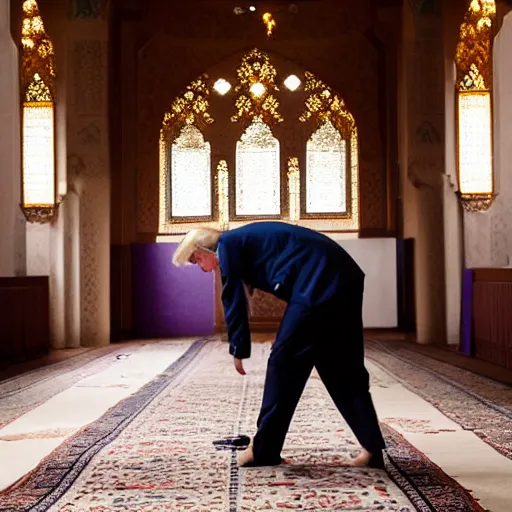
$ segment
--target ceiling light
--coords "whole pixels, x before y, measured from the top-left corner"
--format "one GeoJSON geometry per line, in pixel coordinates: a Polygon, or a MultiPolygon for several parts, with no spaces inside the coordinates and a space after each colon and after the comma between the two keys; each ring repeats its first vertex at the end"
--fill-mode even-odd
{"type": "Polygon", "coordinates": [[[295,75],[289,75],[284,82],[284,84],[290,91],[294,91],[299,88],[301,84],[301,80],[295,75]]]}
{"type": "Polygon", "coordinates": [[[249,9],[251,12],[255,12],[256,11],[256,7],[254,6],[250,6],[249,9]]]}
{"type": "Polygon", "coordinates": [[[215,83],[213,87],[217,93],[221,95],[225,95],[231,88],[231,84],[227,81],[225,79],[219,78],[215,83]]]}
{"type": "Polygon", "coordinates": [[[255,82],[250,88],[250,93],[257,97],[261,97],[265,92],[266,90],[265,86],[261,83],[259,82],[255,82]]]}

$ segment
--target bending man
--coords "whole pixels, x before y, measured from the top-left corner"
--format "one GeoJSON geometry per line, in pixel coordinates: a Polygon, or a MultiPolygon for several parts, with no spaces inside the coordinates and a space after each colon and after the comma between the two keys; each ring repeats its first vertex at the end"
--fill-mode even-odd
{"type": "Polygon", "coordinates": [[[239,464],[243,466],[265,466],[281,464],[281,452],[295,409],[314,366],[334,402],[364,449],[351,464],[359,466],[383,467],[382,451],[385,446],[369,390],[369,375],[365,367],[362,315],[364,273],[343,248],[326,236],[308,229],[278,222],[258,222],[225,232],[209,229],[196,229],[188,233],[174,255],[173,262],[177,267],[188,263],[197,264],[206,272],[219,268],[223,285],[222,298],[230,350],[237,371],[244,376],[243,360],[250,357],[251,347],[246,290],[255,288],[274,295],[288,303],[268,361],[262,405],[257,424],[258,429],[251,446],[239,454],[239,464]]]}

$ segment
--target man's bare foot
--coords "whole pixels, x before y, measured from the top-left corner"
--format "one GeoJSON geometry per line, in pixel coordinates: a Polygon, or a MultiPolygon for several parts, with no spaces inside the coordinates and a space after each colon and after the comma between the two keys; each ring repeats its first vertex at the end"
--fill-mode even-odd
{"type": "Polygon", "coordinates": [[[244,450],[237,453],[237,462],[239,467],[242,467],[254,461],[254,457],[252,444],[250,444],[247,449],[244,450]]]}
{"type": "Polygon", "coordinates": [[[363,448],[360,454],[352,461],[350,465],[354,467],[367,467],[377,469],[385,469],[385,464],[382,450],[378,450],[376,453],[371,453],[363,448]]]}
{"type": "Polygon", "coordinates": [[[352,460],[350,465],[354,467],[363,467],[368,466],[368,465],[372,458],[372,454],[363,448],[360,453],[356,458],[352,460]]]}

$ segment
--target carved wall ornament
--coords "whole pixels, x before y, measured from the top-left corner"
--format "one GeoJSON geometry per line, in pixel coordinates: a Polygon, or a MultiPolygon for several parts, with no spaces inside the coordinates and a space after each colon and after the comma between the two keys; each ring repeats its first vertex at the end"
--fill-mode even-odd
{"type": "Polygon", "coordinates": [[[440,10],[439,1],[437,0],[410,0],[413,8],[417,13],[422,14],[439,14],[440,10]]]}
{"type": "Polygon", "coordinates": [[[422,145],[441,145],[443,141],[443,138],[437,129],[432,122],[425,120],[420,125],[416,130],[416,140],[417,144],[422,145]]]}
{"type": "Polygon", "coordinates": [[[30,223],[47,224],[52,222],[57,216],[59,206],[60,202],[56,202],[55,206],[49,207],[38,206],[30,207],[22,206],[22,210],[26,220],[30,223]]]}
{"type": "Polygon", "coordinates": [[[73,19],[92,19],[101,17],[104,13],[106,9],[107,5],[107,0],[71,0],[70,5],[70,17],[73,19]]]}
{"type": "Polygon", "coordinates": [[[479,213],[486,212],[491,207],[495,200],[498,195],[493,193],[485,194],[463,194],[459,192],[457,194],[464,210],[471,213],[479,213]]]}
{"type": "Polygon", "coordinates": [[[407,170],[408,177],[412,184],[417,188],[429,187],[430,188],[440,188],[442,185],[442,174],[437,162],[433,157],[424,155],[424,157],[418,157],[411,160],[408,165],[407,170]]]}

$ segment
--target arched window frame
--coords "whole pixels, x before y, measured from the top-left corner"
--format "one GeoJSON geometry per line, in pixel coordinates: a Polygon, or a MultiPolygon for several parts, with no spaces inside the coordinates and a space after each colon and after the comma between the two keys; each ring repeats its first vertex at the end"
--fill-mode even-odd
{"type": "Polygon", "coordinates": [[[207,75],[202,75],[190,84],[183,94],[174,100],[169,110],[165,115],[160,132],[160,186],[159,233],[170,233],[176,231],[182,231],[185,226],[200,222],[213,222],[217,216],[216,183],[214,179],[213,166],[210,146],[210,174],[211,206],[210,216],[174,216],[172,210],[172,146],[181,133],[184,127],[188,125],[194,126],[201,134],[205,142],[208,142],[204,133],[205,128],[214,122],[209,112],[209,101],[210,89],[207,75]]]}
{"type": "MultiPolygon", "coordinates": [[[[202,103],[193,108],[195,95],[191,83],[184,95],[178,98],[166,114],[162,128],[160,142],[160,235],[184,234],[195,224],[223,229],[233,229],[254,220],[277,219],[302,225],[319,231],[342,233],[353,236],[359,232],[359,146],[358,133],[354,118],[338,95],[311,73],[294,71],[301,79],[300,90],[308,93],[302,116],[288,119],[284,128],[279,101],[283,99],[283,94],[292,95],[296,89],[287,90],[276,86],[284,77],[279,77],[268,56],[258,50],[253,50],[245,55],[237,71],[237,80],[231,75],[210,80],[205,74],[199,79],[202,103]],[[170,172],[169,165],[169,134],[179,132],[184,122],[192,122],[199,127],[200,122],[205,128],[213,121],[208,113],[210,92],[216,96],[214,110],[219,117],[220,112],[222,101],[233,101],[236,111],[231,117],[231,127],[226,130],[231,149],[226,148],[226,138],[222,144],[222,149],[216,146],[215,137],[211,138],[211,150],[213,213],[211,218],[172,219],[168,213],[170,172]],[[245,130],[256,116],[261,117],[280,144],[280,183],[278,192],[280,196],[280,215],[258,215],[236,216],[236,145],[245,130]],[[311,134],[328,118],[347,141],[347,212],[304,214],[306,155],[307,133],[311,134]],[[304,127],[297,126],[303,146],[294,148],[282,143],[283,134],[295,123],[304,123],[304,127]],[[220,91],[214,86],[218,82],[226,82],[225,77],[237,86],[220,91]],[[255,83],[263,84],[266,93],[258,95],[250,91],[255,83]]],[[[209,128],[202,134],[212,133],[209,128]]]]}
{"type": "Polygon", "coordinates": [[[458,192],[463,208],[469,212],[478,212],[485,211],[493,204],[495,197],[493,154],[493,113],[492,109],[493,77],[493,61],[492,57],[493,35],[493,22],[496,12],[495,0],[471,0],[468,10],[461,25],[455,60],[456,70],[456,124],[458,192]],[[474,167],[474,161],[479,161],[478,169],[474,167]]]}
{"type": "Polygon", "coordinates": [[[25,0],[22,5],[20,81],[22,113],[21,131],[22,147],[22,195],[21,208],[28,222],[44,224],[51,222],[58,210],[55,138],[55,118],[56,76],[53,45],[45,30],[44,24],[36,0],[25,0]]]}
{"type": "Polygon", "coordinates": [[[305,89],[310,92],[309,96],[306,101],[304,113],[300,117],[301,122],[308,123],[312,126],[308,140],[328,121],[332,124],[346,143],[346,164],[345,175],[346,197],[346,212],[331,212],[307,213],[307,146],[305,150],[305,158],[300,175],[300,220],[315,220],[344,221],[344,231],[359,231],[359,144],[357,128],[354,117],[347,109],[344,100],[323,82],[310,72],[305,72],[306,82],[305,89]]]}

